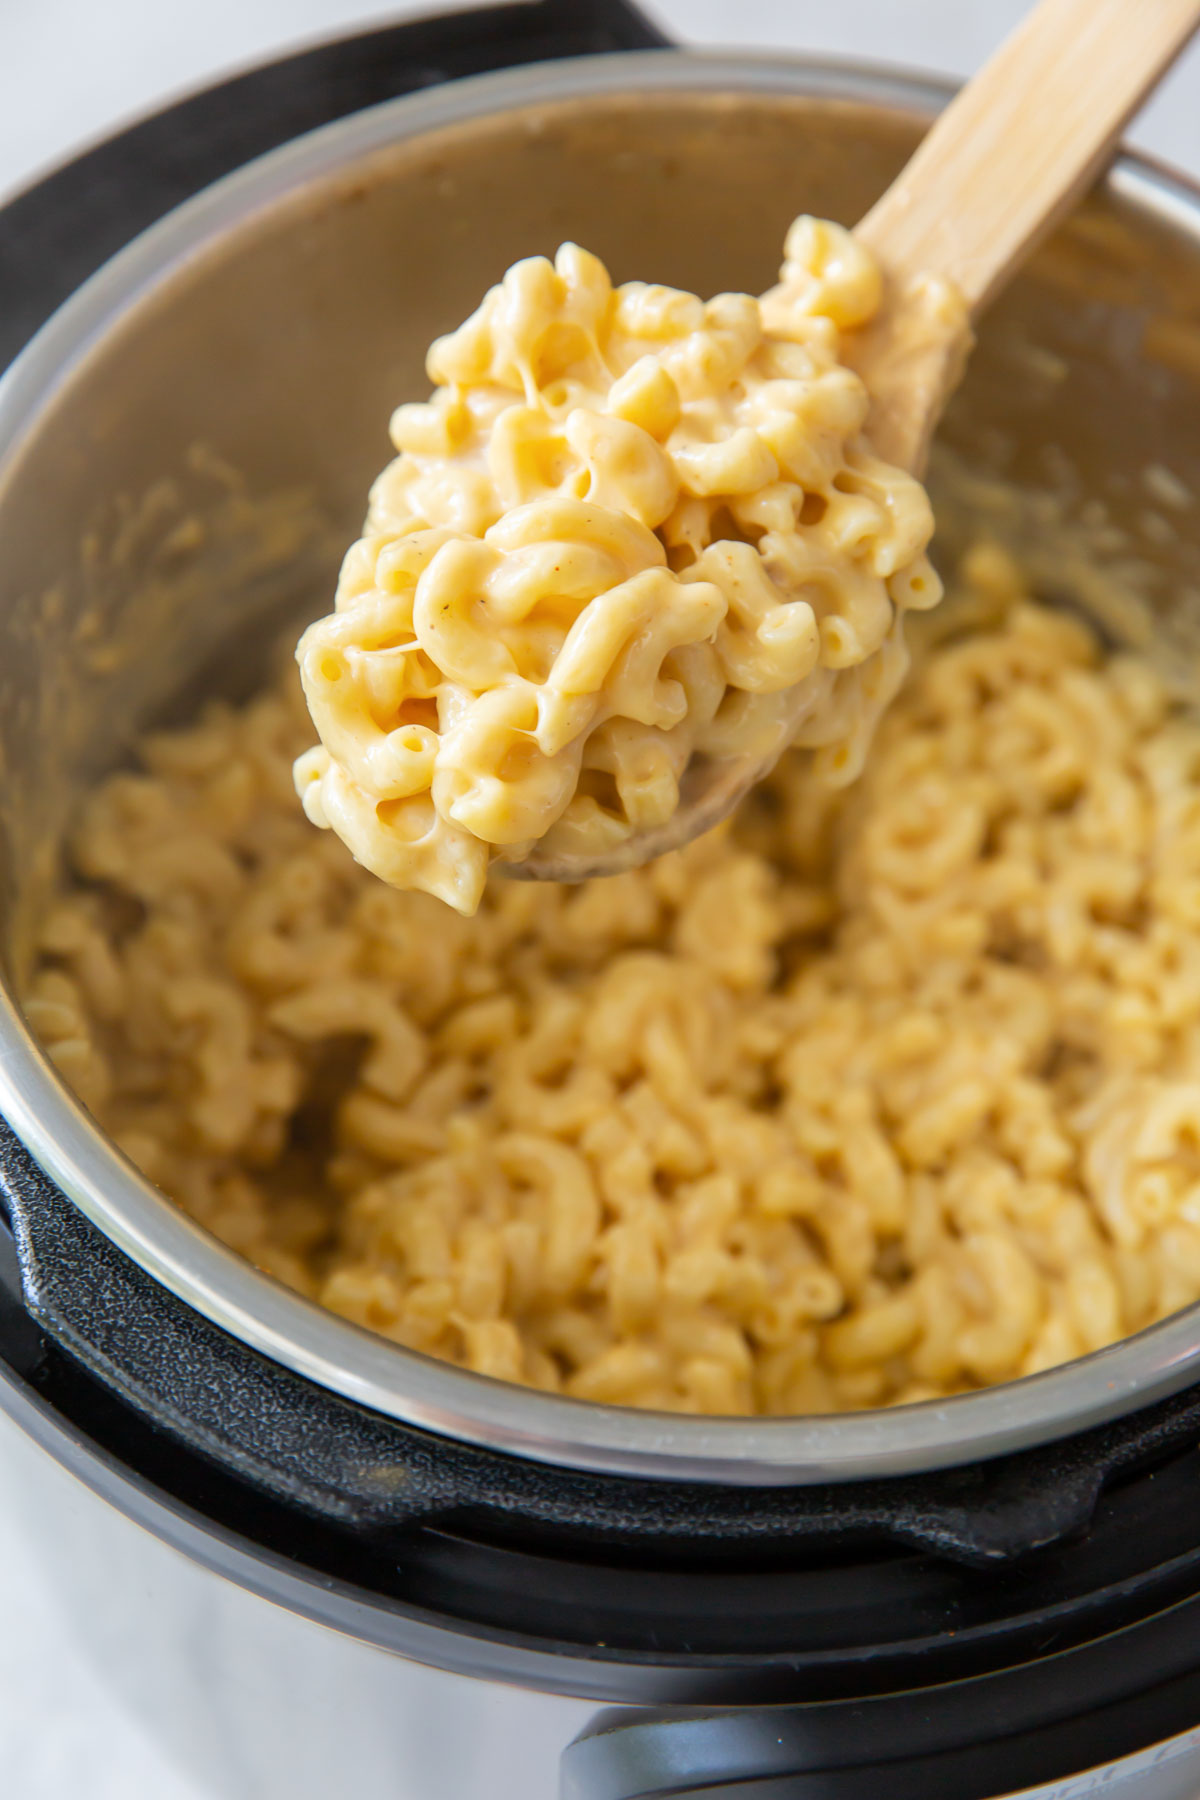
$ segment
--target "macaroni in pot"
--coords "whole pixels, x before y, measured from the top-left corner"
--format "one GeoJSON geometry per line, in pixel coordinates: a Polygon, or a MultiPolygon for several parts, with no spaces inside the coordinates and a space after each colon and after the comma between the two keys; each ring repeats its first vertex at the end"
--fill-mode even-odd
{"type": "Polygon", "coordinates": [[[478,907],[491,857],[520,861],[540,839],[549,852],[596,857],[673,816],[689,758],[773,757],[788,740],[815,749],[818,774],[841,783],[858,773],[877,720],[903,678],[902,614],[935,604],[942,588],[925,556],[933,519],[921,485],[874,455],[862,434],[868,401],[863,383],[841,360],[843,334],[869,322],[880,302],[880,278],[868,254],[843,228],[803,217],[789,231],[780,285],[762,298],[726,293],[712,300],[641,282],[614,288],[601,262],[574,245],[516,264],[461,329],[431,346],[432,401],[397,410],[390,431],[399,455],[373,486],[365,535],[345,560],[334,613],[308,629],[297,654],[320,745],[298,759],[295,778],[310,820],[333,828],[363,865],[395,887],[425,889],[469,915],[478,907]]]}
{"type": "Polygon", "coordinates": [[[308,724],[292,685],[143,743],[139,771],[112,776],[87,801],[71,847],[76,877],[46,917],[27,1015],[65,1076],[148,1178],[225,1242],[304,1294],[399,1343],[501,1378],[593,1400],[706,1413],[815,1413],[952,1394],[1075,1358],[1200,1298],[1200,736],[1144,660],[1106,652],[1081,622],[1032,602],[1003,554],[983,546],[968,557],[969,631],[944,610],[855,787],[836,793],[802,756],[788,756],[730,826],[645,869],[577,887],[499,882],[471,918],[378,882],[295,808],[289,771],[308,724]]]}

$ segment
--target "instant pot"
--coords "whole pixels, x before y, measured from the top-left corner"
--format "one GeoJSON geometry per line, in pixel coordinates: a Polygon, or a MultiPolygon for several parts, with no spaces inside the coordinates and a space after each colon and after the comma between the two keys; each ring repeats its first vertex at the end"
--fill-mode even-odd
{"type": "MultiPolygon", "coordinates": [[[[114,1686],[221,1800],[315,1800],[357,1789],[403,1800],[632,1800],[701,1794],[772,1800],[987,1800],[1018,1794],[1192,1800],[1200,1790],[1200,1313],[1196,1308],[1061,1370],[946,1402],[834,1418],[698,1419],[606,1408],[516,1388],[420,1357],[318,1309],[239,1259],[166,1202],[98,1131],[34,1044],[9,993],[0,1010],[0,1498],[114,1686]]],[[[251,693],[281,629],[323,610],[399,398],[423,391],[422,352],[514,258],[577,236],[613,268],[710,292],[770,284],[787,222],[802,209],[854,221],[900,168],[945,94],[940,85],[855,65],[681,54],[616,1],[538,0],[370,32],[246,74],[144,121],[50,176],[0,213],[0,428],[0,936],[15,988],[73,798],[149,725],[180,716],[206,693],[251,693]]],[[[1049,487],[1136,572],[1142,634],[1176,663],[1200,652],[1200,507],[1157,508],[1154,493],[1200,492],[1200,193],[1168,172],[1127,156],[996,308],[944,431],[962,484],[1037,564],[1049,487]]]]}

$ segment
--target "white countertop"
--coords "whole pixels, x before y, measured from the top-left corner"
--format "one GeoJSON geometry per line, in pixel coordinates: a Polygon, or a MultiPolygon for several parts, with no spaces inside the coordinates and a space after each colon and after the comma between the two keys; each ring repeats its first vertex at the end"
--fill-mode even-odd
{"type": "MultiPolygon", "coordinates": [[[[205,0],[203,7],[167,0],[0,0],[0,196],[126,120],[186,90],[294,46],[404,15],[439,10],[427,4],[368,5],[351,0],[205,0]]],[[[76,1652],[41,1587],[13,1545],[0,1536],[0,1792],[6,1800],[211,1800],[167,1765],[129,1719],[114,1708],[98,1677],[76,1652]]],[[[682,41],[714,45],[773,46],[871,58],[956,75],[967,74],[1025,11],[1025,0],[801,0],[644,0],[646,11],[682,41]]],[[[1129,135],[1136,144],[1176,164],[1200,172],[1200,53],[1198,46],[1186,56],[1129,135]]]]}
{"type": "MultiPolygon", "coordinates": [[[[371,4],[366,0],[205,0],[203,7],[165,0],[0,0],[0,196],[133,116],[239,68],[362,26],[449,9],[433,0],[391,0],[391,4],[371,4]]],[[[799,0],[642,0],[643,10],[679,41],[712,46],[778,47],[879,60],[956,76],[968,74],[1026,11],[1029,0],[799,0]]],[[[1174,163],[1200,167],[1200,51],[1197,45],[1183,58],[1129,135],[1135,143],[1174,163]]]]}

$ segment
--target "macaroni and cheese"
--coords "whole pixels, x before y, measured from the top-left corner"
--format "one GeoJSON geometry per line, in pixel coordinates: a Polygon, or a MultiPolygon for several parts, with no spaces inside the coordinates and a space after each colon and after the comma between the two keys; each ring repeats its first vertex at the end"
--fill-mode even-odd
{"type": "Polygon", "coordinates": [[[460,330],[434,343],[427,357],[433,400],[399,407],[390,430],[399,455],[374,484],[365,534],[345,559],[333,614],[308,629],[297,653],[319,744],[296,762],[296,783],[311,821],[334,829],[363,865],[395,887],[425,889],[469,916],[478,906],[492,857],[521,861],[539,840],[550,853],[596,857],[673,817],[689,758],[774,757],[788,740],[815,750],[818,773],[838,783],[856,775],[879,716],[903,678],[902,614],[937,602],[941,587],[925,555],[933,520],[921,485],[874,455],[862,432],[868,403],[862,380],[841,362],[842,334],[864,325],[879,307],[880,278],[867,252],[842,228],[805,217],[791,227],[780,285],[762,298],[727,293],[705,303],[690,293],[633,282],[614,289],[602,263],[574,245],[515,265],[460,330]]]}
{"type": "Polygon", "coordinates": [[[804,757],[788,755],[730,826],[645,869],[576,887],[498,882],[471,919],[377,881],[295,808],[289,769],[308,725],[293,685],[143,743],[139,772],[114,774],[88,799],[71,847],[77,878],[46,917],[27,1014],[65,1076],[148,1178],[225,1242],[304,1294],[402,1344],[488,1374],[588,1399],[705,1413],[810,1413],[940,1396],[1016,1377],[1089,1351],[1200,1298],[1200,731],[1138,657],[1106,653],[1083,623],[1032,602],[1001,552],[984,546],[967,558],[970,630],[943,608],[856,787],[836,793],[804,757]]]}

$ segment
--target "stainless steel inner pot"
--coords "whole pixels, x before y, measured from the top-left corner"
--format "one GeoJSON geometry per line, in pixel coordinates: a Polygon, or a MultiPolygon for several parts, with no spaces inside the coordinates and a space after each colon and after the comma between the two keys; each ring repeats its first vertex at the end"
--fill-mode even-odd
{"type": "MultiPolygon", "coordinates": [[[[384,429],[393,404],[424,392],[423,347],[462,318],[509,262],[573,236],[605,257],[618,280],[641,275],[705,292],[766,287],[774,277],[786,224],[801,210],[854,221],[894,175],[946,90],[896,74],[811,62],[651,53],[580,60],[474,79],[364,112],[256,162],[168,217],[102,270],[47,325],[0,385],[0,919],[10,986],[0,996],[0,1108],[46,1170],[99,1228],[179,1297],[279,1363],[379,1411],[454,1437],[578,1469],[751,1484],[827,1481],[945,1466],[1034,1444],[1118,1415],[1200,1379],[1200,1310],[1193,1308],[1125,1342],[1053,1372],[948,1402],[832,1418],[695,1420],[573,1402],[484,1379],[404,1350],[324,1312],[268,1279],[190,1222],[134,1171],[65,1088],[29,1036],[11,996],[60,832],[81,785],[119,761],[142,725],[182,717],[203,692],[249,693],[280,626],[324,610],[341,549],[357,533],[367,484],[389,453],[384,429]]],[[[962,495],[993,531],[1018,539],[1052,594],[1104,611],[1104,584],[1064,573],[1062,546],[1090,539],[1142,596],[1126,628],[1152,642],[1181,677],[1200,659],[1200,482],[1200,194],[1163,170],[1127,157],[994,311],[943,436],[956,452],[942,541],[953,549],[962,495]]]]}

